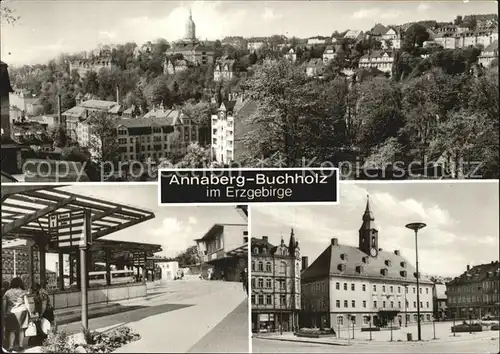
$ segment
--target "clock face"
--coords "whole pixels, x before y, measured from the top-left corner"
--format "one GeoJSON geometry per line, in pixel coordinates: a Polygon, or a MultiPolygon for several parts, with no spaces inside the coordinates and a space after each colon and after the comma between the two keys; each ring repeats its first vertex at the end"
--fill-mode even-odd
{"type": "Polygon", "coordinates": [[[371,249],[370,253],[372,257],[376,257],[378,253],[377,249],[375,248],[371,248],[371,249]]]}

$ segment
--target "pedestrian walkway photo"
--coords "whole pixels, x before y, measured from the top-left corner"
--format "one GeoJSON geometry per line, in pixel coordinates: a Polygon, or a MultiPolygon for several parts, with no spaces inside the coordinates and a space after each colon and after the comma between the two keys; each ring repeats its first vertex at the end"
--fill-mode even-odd
{"type": "Polygon", "coordinates": [[[248,254],[247,213],[245,207],[157,207],[157,186],[143,184],[124,188],[117,185],[30,186],[18,185],[2,186],[2,295],[7,317],[3,347],[8,352],[51,352],[55,346],[60,351],[92,352],[97,345],[107,352],[127,353],[148,352],[249,352],[248,327],[247,260],[248,254]]]}

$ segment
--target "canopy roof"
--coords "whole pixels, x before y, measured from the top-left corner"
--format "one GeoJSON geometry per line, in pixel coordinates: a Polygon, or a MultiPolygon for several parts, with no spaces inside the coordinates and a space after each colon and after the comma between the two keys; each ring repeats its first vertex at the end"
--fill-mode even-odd
{"type": "MultiPolygon", "coordinates": [[[[48,229],[48,217],[53,213],[90,210],[92,221],[92,241],[99,238],[143,222],[155,217],[153,212],[133,207],[73,193],[61,190],[62,185],[56,186],[2,186],[2,203],[1,207],[2,239],[4,240],[21,238],[35,241],[38,237],[46,237],[48,229]]],[[[151,245],[139,246],[139,243],[131,243],[119,241],[103,240],[97,243],[95,247],[103,247],[107,244],[114,248],[132,246],[139,250],[143,250],[151,245]]],[[[161,247],[155,244],[156,249],[161,247]]]]}

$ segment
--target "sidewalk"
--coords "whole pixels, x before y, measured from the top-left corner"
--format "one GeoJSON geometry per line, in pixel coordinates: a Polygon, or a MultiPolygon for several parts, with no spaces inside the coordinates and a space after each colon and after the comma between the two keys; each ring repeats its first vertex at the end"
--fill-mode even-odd
{"type": "Polygon", "coordinates": [[[214,328],[192,347],[190,348],[189,353],[247,353],[249,348],[249,339],[248,302],[246,298],[238,307],[227,316],[214,328]]]}
{"type": "MultiPolygon", "coordinates": [[[[219,284],[208,282],[208,293],[198,298],[195,304],[190,299],[177,302],[188,306],[181,309],[151,316],[128,324],[128,326],[141,335],[141,339],[118,349],[115,353],[162,352],[173,352],[182,353],[186,352],[199,341],[239,305],[246,299],[246,295],[241,288],[241,284],[225,282],[219,284]]],[[[226,333],[229,338],[233,333],[226,333]]],[[[219,337],[220,341],[225,339],[219,337]]]]}
{"type": "MultiPolygon", "coordinates": [[[[398,345],[414,345],[424,343],[445,343],[465,341],[485,339],[494,339],[498,341],[499,335],[499,331],[487,331],[472,333],[457,333],[455,337],[452,333],[446,334],[442,332],[440,337],[436,336],[435,340],[433,336],[430,337],[422,335],[422,341],[416,341],[417,336],[413,333],[413,341],[408,341],[402,338],[406,333],[411,331],[404,331],[404,333],[395,333],[402,330],[393,331],[393,340],[390,339],[390,333],[385,333],[386,331],[372,333],[372,340],[369,339],[369,333],[365,332],[355,332],[354,340],[352,337],[352,331],[349,340],[345,333],[343,338],[330,337],[318,338],[297,337],[293,333],[275,334],[259,334],[252,336],[255,338],[269,340],[305,343],[344,346],[368,345],[373,346],[386,346],[390,343],[398,345]]],[[[409,327],[404,329],[411,329],[409,327]]]]}

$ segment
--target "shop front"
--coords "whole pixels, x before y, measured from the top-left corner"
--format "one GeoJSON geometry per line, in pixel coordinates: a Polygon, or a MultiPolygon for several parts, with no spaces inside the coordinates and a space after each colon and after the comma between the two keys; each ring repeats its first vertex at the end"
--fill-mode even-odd
{"type": "Polygon", "coordinates": [[[252,332],[257,333],[280,332],[280,331],[287,332],[292,331],[293,327],[293,317],[291,312],[282,311],[284,312],[281,312],[252,313],[252,332]]]}

